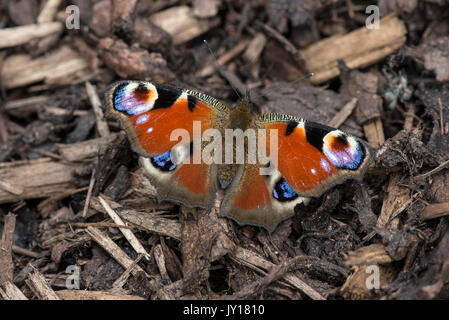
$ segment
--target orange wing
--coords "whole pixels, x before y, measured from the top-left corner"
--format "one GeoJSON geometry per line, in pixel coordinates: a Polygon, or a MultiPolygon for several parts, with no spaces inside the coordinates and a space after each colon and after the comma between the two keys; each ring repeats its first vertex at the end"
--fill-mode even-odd
{"type": "Polygon", "coordinates": [[[216,167],[202,163],[198,164],[192,164],[192,147],[195,134],[201,135],[207,129],[220,127],[226,120],[228,116],[228,108],[218,101],[204,94],[171,86],[141,81],[120,81],[110,86],[105,93],[105,103],[107,115],[118,119],[121,125],[125,130],[134,150],[141,155],[140,161],[148,177],[157,190],[161,200],[173,200],[189,206],[196,206],[207,207],[211,206],[216,189],[216,167]],[[188,134],[188,140],[183,142],[177,134],[171,140],[171,136],[177,128],[188,134]],[[196,120],[199,130],[194,133],[194,124],[196,120]],[[177,162],[172,158],[173,154],[178,156],[177,162]]]}
{"type": "Polygon", "coordinates": [[[270,161],[269,175],[262,175],[260,170],[266,167],[265,163],[249,164],[242,165],[224,198],[221,210],[222,215],[233,218],[242,224],[250,224],[262,226],[272,231],[279,222],[294,214],[294,207],[301,202],[307,202],[309,197],[317,197],[333,186],[343,182],[348,179],[360,179],[373,159],[373,153],[371,149],[366,143],[359,139],[336,129],[290,116],[279,114],[268,114],[257,117],[254,128],[262,131],[266,138],[265,153],[270,161]],[[270,139],[277,138],[276,150],[270,150],[270,139]]]}

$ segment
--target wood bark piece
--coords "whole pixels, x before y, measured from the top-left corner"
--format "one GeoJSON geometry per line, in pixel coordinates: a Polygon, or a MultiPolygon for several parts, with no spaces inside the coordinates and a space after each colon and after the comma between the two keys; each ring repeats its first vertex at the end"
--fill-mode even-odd
{"type": "Polygon", "coordinates": [[[155,260],[162,278],[166,281],[171,282],[171,280],[167,272],[166,264],[165,261],[165,257],[162,248],[160,244],[157,244],[154,248],[154,252],[153,252],[155,260]]]}
{"type": "Polygon", "coordinates": [[[370,121],[363,125],[364,133],[368,142],[373,148],[377,148],[381,146],[385,141],[385,138],[383,130],[382,122],[381,118],[377,118],[376,120],[370,121]]]}
{"type": "Polygon", "coordinates": [[[59,151],[60,155],[66,160],[72,162],[87,160],[97,157],[99,151],[102,146],[105,146],[111,143],[116,139],[119,134],[114,134],[107,136],[103,137],[84,141],[71,144],[57,144],[59,151]]]}
{"type": "Polygon", "coordinates": [[[254,37],[250,42],[243,55],[244,60],[249,63],[253,63],[258,60],[261,54],[265,47],[267,40],[264,34],[262,33],[257,33],[254,37]]]}
{"type": "Polygon", "coordinates": [[[7,281],[1,285],[0,286],[1,289],[0,294],[2,290],[4,294],[1,294],[4,300],[28,300],[26,297],[15,284],[9,281],[7,281]]]}
{"type": "Polygon", "coordinates": [[[301,56],[305,61],[310,72],[315,73],[310,82],[317,84],[324,82],[339,75],[338,60],[343,59],[347,66],[352,69],[368,66],[391,54],[405,43],[407,31],[403,22],[393,15],[389,15],[379,21],[380,25],[380,29],[370,29],[363,27],[356,30],[345,35],[336,35],[313,44],[307,48],[299,51],[301,56]]]}
{"type": "Polygon", "coordinates": [[[14,238],[14,234],[16,217],[12,213],[5,216],[4,226],[1,239],[0,246],[0,284],[7,282],[13,282],[13,278],[14,266],[12,259],[12,250],[14,238]]]}
{"type": "Polygon", "coordinates": [[[44,198],[66,191],[75,187],[76,179],[72,176],[78,166],[74,166],[53,161],[45,158],[40,161],[33,161],[23,163],[19,161],[5,163],[0,166],[0,180],[7,181],[11,184],[19,188],[23,188],[23,192],[18,195],[4,190],[0,187],[0,203],[14,202],[27,199],[44,198]]]}
{"type": "Polygon", "coordinates": [[[60,300],[60,299],[47,282],[44,276],[36,269],[34,269],[29,275],[29,279],[25,280],[29,288],[37,295],[39,299],[44,300],[60,300]]]}
{"type": "Polygon", "coordinates": [[[29,55],[18,54],[7,58],[4,63],[1,74],[2,84],[8,89],[19,87],[42,81],[49,85],[59,86],[65,84],[71,84],[77,77],[81,77],[88,74],[88,64],[79,54],[67,46],[62,46],[61,48],[46,55],[32,60],[29,55]]]}
{"type": "Polygon", "coordinates": [[[371,297],[372,291],[367,286],[367,277],[372,275],[372,271],[370,271],[373,265],[378,267],[380,272],[380,285],[383,287],[388,286],[394,279],[396,274],[393,268],[389,265],[393,260],[388,253],[385,246],[381,244],[373,244],[368,246],[362,247],[356,250],[348,252],[345,262],[345,265],[350,266],[353,272],[346,280],[340,291],[342,295],[348,299],[366,299],[371,297]]]}
{"type": "MultiPolygon", "coordinates": [[[[177,221],[161,217],[157,212],[141,212],[136,210],[123,208],[120,204],[112,201],[109,201],[110,206],[116,211],[121,218],[128,222],[145,229],[148,231],[159,234],[165,236],[169,236],[180,241],[181,237],[181,230],[180,223],[177,221]]],[[[98,211],[106,213],[104,209],[99,202],[98,198],[94,197],[91,200],[91,207],[98,211]]]]}
{"type": "Polygon", "coordinates": [[[23,186],[19,186],[9,183],[11,182],[0,180],[0,189],[2,189],[10,193],[17,195],[21,195],[23,192],[23,186]]]}
{"type": "Polygon", "coordinates": [[[172,7],[151,15],[149,19],[154,24],[164,30],[171,35],[174,44],[179,44],[184,43],[208,31],[220,23],[220,18],[204,19],[199,19],[195,17],[191,8],[187,6],[179,6],[175,7],[172,7]]]}
{"type": "Polygon", "coordinates": [[[445,203],[441,203],[431,204],[425,207],[421,216],[421,220],[423,220],[423,221],[449,215],[449,202],[443,202],[445,203]]]}
{"type": "Polygon", "coordinates": [[[392,173],[389,180],[387,190],[387,195],[384,200],[381,211],[376,224],[377,227],[387,227],[387,225],[389,229],[397,229],[400,220],[396,217],[391,219],[393,213],[397,211],[410,197],[410,193],[409,189],[399,185],[398,184],[401,178],[401,175],[397,173],[392,173]]]}
{"type": "Polygon", "coordinates": [[[368,246],[362,247],[356,250],[348,252],[345,262],[345,265],[350,266],[358,265],[385,264],[391,263],[393,261],[387,252],[385,246],[381,244],[373,244],[368,246]]]}
{"type": "MultiPolygon", "coordinates": [[[[399,222],[399,218],[391,216],[399,210],[403,210],[406,208],[402,207],[410,200],[410,192],[409,188],[399,185],[401,174],[397,172],[393,172],[390,176],[387,189],[387,195],[384,199],[381,210],[381,214],[379,216],[377,221],[376,226],[384,228],[388,226],[390,230],[391,229],[397,229],[399,222]]],[[[415,112],[414,105],[410,104],[406,119],[404,126],[404,130],[412,130],[413,126],[413,119],[415,112]]],[[[416,134],[420,134],[418,130],[416,134]]]]}
{"type": "Polygon", "coordinates": [[[58,8],[63,0],[47,0],[44,5],[37,19],[38,24],[47,23],[53,21],[56,15],[58,8]]]}
{"type": "Polygon", "coordinates": [[[96,291],[74,290],[60,290],[56,292],[56,293],[61,300],[146,300],[139,296],[107,292],[103,291],[96,291]]]}
{"type": "Polygon", "coordinates": [[[4,48],[16,46],[24,44],[28,42],[33,39],[41,38],[55,33],[59,33],[63,31],[63,24],[60,22],[47,22],[49,23],[33,24],[15,27],[7,28],[0,30],[0,48],[4,48]]]}

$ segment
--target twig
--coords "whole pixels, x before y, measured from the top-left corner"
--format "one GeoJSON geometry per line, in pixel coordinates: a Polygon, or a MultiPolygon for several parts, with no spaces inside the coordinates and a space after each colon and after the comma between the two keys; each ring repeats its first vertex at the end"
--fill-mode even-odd
{"type": "Polygon", "coordinates": [[[83,210],[83,217],[86,217],[87,212],[89,207],[93,189],[95,181],[95,168],[93,168],[89,185],[88,192],[86,197],[85,204],[83,210]]]}
{"type": "Polygon", "coordinates": [[[104,118],[103,112],[101,108],[101,102],[92,84],[88,81],[85,83],[87,93],[95,114],[96,118],[96,125],[98,132],[101,137],[105,137],[110,135],[110,132],[107,123],[104,118]]]}
{"type": "Polygon", "coordinates": [[[43,254],[41,253],[34,252],[30,250],[13,245],[12,250],[14,253],[19,254],[37,259],[42,257],[43,254]]]}
{"type": "MultiPolygon", "coordinates": [[[[265,273],[264,269],[265,270],[269,270],[274,267],[274,264],[266,260],[257,254],[249,250],[245,249],[239,246],[230,258],[234,260],[238,263],[242,264],[260,273],[265,273]]],[[[290,285],[298,289],[308,296],[314,300],[326,300],[323,296],[303,281],[293,274],[290,273],[283,276],[283,279],[290,285]]]]}
{"type": "MultiPolygon", "coordinates": [[[[133,260],[114,242],[106,235],[98,229],[94,227],[89,226],[86,231],[92,239],[96,242],[112,256],[123,268],[127,269],[133,264],[133,260]]],[[[138,272],[144,272],[142,268],[138,265],[130,271],[133,275],[137,275],[138,272]]]]}
{"type": "Polygon", "coordinates": [[[115,280],[110,291],[111,292],[119,292],[123,287],[130,275],[133,270],[140,261],[144,256],[143,254],[139,254],[139,256],[133,262],[122,274],[117,280],[115,280]]]}
{"type": "Polygon", "coordinates": [[[447,160],[441,164],[437,167],[433,169],[426,173],[414,177],[415,180],[422,180],[435,174],[439,172],[449,166],[449,160],[447,160]]]}
{"type": "Polygon", "coordinates": [[[329,126],[336,128],[339,128],[354,110],[357,104],[358,100],[357,98],[354,98],[346,104],[332,119],[329,123],[329,126]]]}
{"type": "MultiPolygon", "coordinates": [[[[138,254],[144,254],[144,255],[147,261],[151,258],[139,241],[132,232],[131,230],[124,228],[119,228],[119,229],[123,234],[130,244],[138,254]]],[[[125,224],[122,220],[109,205],[100,195],[98,198],[101,204],[111,218],[117,225],[124,226],[125,224]]]]}
{"type": "Polygon", "coordinates": [[[443,111],[443,107],[442,103],[441,98],[438,98],[439,109],[440,113],[440,128],[441,136],[445,135],[444,134],[444,128],[443,111]]]}
{"type": "MultiPolygon", "coordinates": [[[[222,66],[226,64],[233,59],[242,53],[248,45],[249,41],[242,41],[218,58],[216,61],[219,66],[222,66]]],[[[214,65],[208,65],[198,72],[198,76],[205,77],[215,72],[216,66],[214,65]]]]}

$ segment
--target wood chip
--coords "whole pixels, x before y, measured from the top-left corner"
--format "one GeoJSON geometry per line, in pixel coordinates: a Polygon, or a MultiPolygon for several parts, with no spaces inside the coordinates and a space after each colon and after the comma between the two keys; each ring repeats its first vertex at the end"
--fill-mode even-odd
{"type": "Polygon", "coordinates": [[[449,215],[449,202],[443,202],[445,203],[441,203],[431,204],[425,207],[421,216],[421,220],[423,220],[423,221],[449,215]]]}
{"type": "Polygon", "coordinates": [[[124,294],[114,293],[102,291],[96,291],[74,290],[60,290],[56,292],[56,293],[61,300],[145,300],[144,298],[137,296],[124,294]]]}
{"type": "Polygon", "coordinates": [[[141,254],[133,261],[133,264],[128,267],[117,280],[115,280],[110,291],[110,292],[115,293],[121,293],[119,292],[123,290],[123,287],[131,274],[131,270],[132,272],[136,266],[144,256],[145,255],[141,254]]]}
{"type": "Polygon", "coordinates": [[[0,181],[0,189],[2,189],[11,193],[15,195],[21,195],[23,192],[23,187],[18,185],[14,185],[9,182],[1,180],[0,181]]]}
{"type": "Polygon", "coordinates": [[[182,44],[208,31],[220,23],[220,18],[218,17],[210,19],[199,19],[195,17],[190,7],[186,6],[175,6],[177,7],[172,7],[151,15],[149,19],[152,23],[159,27],[171,35],[174,44],[182,44]]]}
{"type": "Polygon", "coordinates": [[[45,1],[44,6],[41,11],[36,21],[40,24],[50,22],[54,20],[58,9],[62,1],[63,0],[49,0],[45,1]]]}
{"type": "Polygon", "coordinates": [[[369,143],[373,148],[377,148],[381,146],[385,141],[385,140],[381,118],[378,118],[373,121],[370,121],[363,125],[364,133],[369,143]]]}
{"type": "Polygon", "coordinates": [[[5,61],[1,73],[1,79],[5,88],[9,89],[27,85],[34,83],[43,81],[49,86],[58,86],[66,84],[70,84],[78,78],[88,74],[88,64],[79,54],[67,46],[62,47],[44,56],[33,59],[28,55],[19,54],[10,56],[5,61]]]}
{"type": "Polygon", "coordinates": [[[48,102],[50,97],[46,96],[42,95],[43,96],[35,96],[27,98],[20,99],[8,101],[5,105],[4,107],[6,111],[8,111],[22,108],[32,106],[36,106],[42,105],[48,102]]]}
{"type": "Polygon", "coordinates": [[[395,229],[398,227],[399,221],[398,217],[391,219],[393,213],[397,211],[410,197],[410,193],[409,189],[398,185],[399,181],[402,175],[398,173],[392,173],[390,177],[386,193],[387,193],[382,206],[381,213],[378,218],[376,225],[378,227],[387,227],[390,229],[395,229]]]}
{"type": "Polygon", "coordinates": [[[15,284],[9,281],[5,281],[0,287],[4,289],[2,290],[4,293],[3,299],[8,300],[28,300],[26,297],[15,284]]]}
{"type": "Polygon", "coordinates": [[[254,37],[250,42],[245,51],[242,57],[245,61],[249,63],[253,63],[258,60],[262,52],[265,47],[267,40],[264,34],[262,33],[257,33],[254,37]]]}
{"type": "Polygon", "coordinates": [[[33,39],[40,38],[56,33],[59,33],[63,31],[63,24],[60,22],[48,22],[50,23],[33,24],[1,29],[0,32],[0,48],[4,48],[16,46],[24,44],[28,42],[33,39]]]}
{"type": "Polygon", "coordinates": [[[47,282],[45,278],[38,270],[34,268],[33,272],[29,273],[29,279],[25,280],[28,286],[35,294],[39,299],[44,300],[60,300],[60,299],[47,282]]]}
{"type": "Polygon", "coordinates": [[[95,181],[95,167],[92,171],[91,175],[91,179],[90,179],[88,192],[86,198],[82,216],[85,217],[86,217],[87,213],[89,207],[93,189],[95,181]]]}
{"type": "Polygon", "coordinates": [[[57,162],[52,161],[41,162],[22,163],[19,161],[6,163],[0,167],[0,179],[18,187],[23,187],[23,191],[19,195],[6,191],[0,188],[0,203],[14,202],[26,199],[45,198],[65,191],[71,189],[75,186],[75,179],[73,175],[77,167],[57,162]]]}
{"type": "Polygon", "coordinates": [[[154,252],[153,252],[155,260],[162,278],[166,281],[171,282],[171,280],[167,272],[165,261],[164,253],[160,244],[157,244],[154,248],[154,252]]]}
{"type": "Polygon", "coordinates": [[[71,144],[56,144],[59,152],[64,159],[71,162],[76,162],[86,160],[91,160],[92,158],[96,158],[101,147],[105,146],[113,142],[117,138],[118,134],[114,133],[104,137],[93,139],[87,140],[71,144]]]}
{"type": "Polygon", "coordinates": [[[16,216],[12,214],[5,215],[4,226],[0,243],[0,285],[8,281],[13,283],[13,278],[14,266],[12,258],[12,250],[14,238],[15,225],[16,221],[16,216]]]}
{"type": "Polygon", "coordinates": [[[353,251],[349,251],[345,260],[345,265],[350,266],[358,265],[385,264],[391,263],[393,260],[388,254],[384,245],[380,244],[371,244],[373,245],[365,246],[353,251]]]}
{"type": "Polygon", "coordinates": [[[380,25],[380,29],[369,29],[364,26],[356,30],[345,35],[336,35],[313,44],[305,49],[299,51],[301,56],[305,61],[309,71],[315,73],[310,82],[317,84],[324,82],[339,75],[338,60],[343,59],[347,66],[352,69],[368,66],[386,57],[403,45],[406,39],[407,30],[403,22],[393,15],[389,15],[379,21],[380,25]]]}

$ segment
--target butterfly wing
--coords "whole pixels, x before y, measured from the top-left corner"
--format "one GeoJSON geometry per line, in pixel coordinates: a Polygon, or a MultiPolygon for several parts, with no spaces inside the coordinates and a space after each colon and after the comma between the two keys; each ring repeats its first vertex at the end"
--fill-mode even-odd
{"type": "Polygon", "coordinates": [[[311,197],[317,197],[333,186],[341,183],[348,179],[361,179],[366,171],[373,158],[373,151],[365,142],[353,136],[336,129],[283,114],[268,114],[257,116],[254,127],[262,131],[266,138],[265,153],[268,157],[273,168],[269,171],[270,175],[261,175],[260,170],[266,166],[259,162],[253,165],[248,164],[241,166],[222,204],[222,215],[230,217],[241,223],[259,225],[272,231],[280,221],[292,215],[295,206],[311,197]],[[277,153],[270,149],[270,142],[273,138],[277,140],[275,144],[277,153]]]}
{"type": "Polygon", "coordinates": [[[140,156],[140,162],[150,180],[157,190],[160,200],[172,200],[190,206],[211,207],[216,188],[216,167],[203,162],[195,164],[192,158],[195,133],[200,136],[207,129],[219,127],[225,122],[228,115],[228,108],[213,98],[201,93],[166,85],[141,81],[121,81],[113,84],[106,89],[105,98],[106,114],[117,119],[127,134],[133,148],[140,156]],[[181,132],[187,134],[187,140],[183,140],[176,132],[181,132]],[[194,132],[196,124],[199,132],[194,132]],[[177,159],[172,158],[177,155],[177,159]]]}

